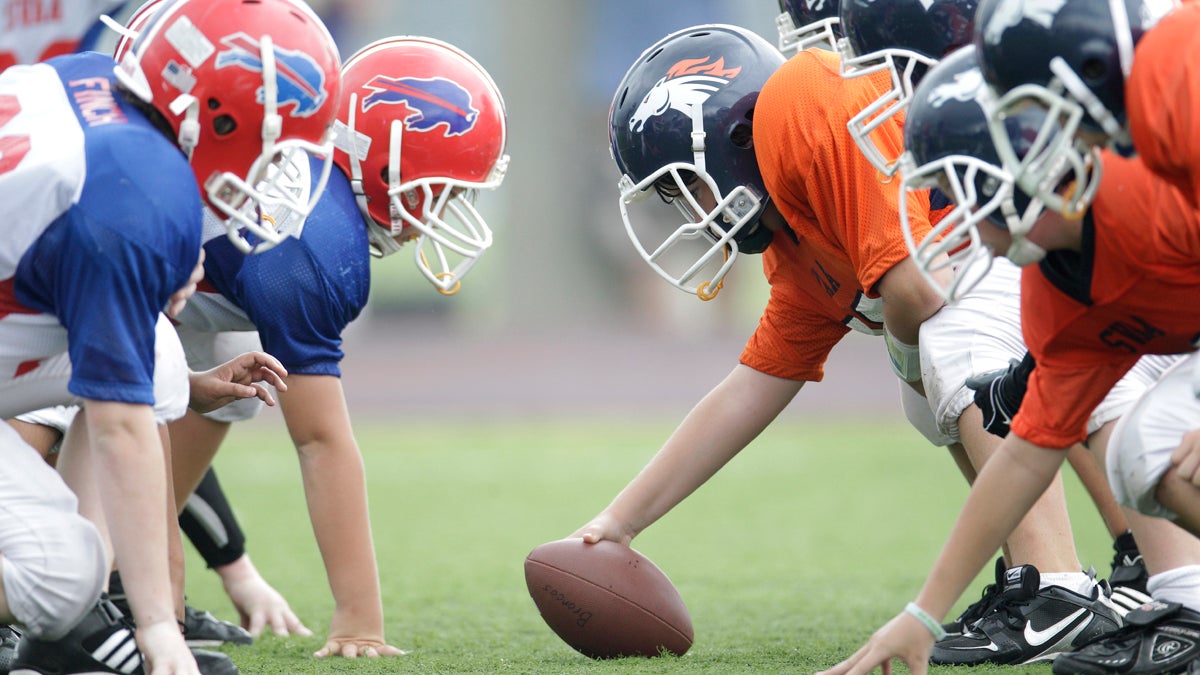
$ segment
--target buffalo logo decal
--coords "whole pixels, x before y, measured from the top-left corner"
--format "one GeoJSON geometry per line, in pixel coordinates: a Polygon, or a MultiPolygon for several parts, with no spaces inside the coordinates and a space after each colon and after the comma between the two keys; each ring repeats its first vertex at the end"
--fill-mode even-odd
{"type": "Polygon", "coordinates": [[[468,90],[456,82],[442,77],[422,78],[404,77],[392,78],[378,74],[363,86],[372,91],[362,101],[363,113],[378,104],[402,104],[411,111],[403,120],[406,129],[421,132],[433,131],[438,125],[444,124],[443,136],[447,137],[465,134],[475,126],[479,111],[471,106],[471,96],[468,90]]]}
{"type": "MultiPolygon", "coordinates": [[[[294,117],[308,117],[317,112],[328,97],[325,87],[325,77],[315,60],[307,54],[298,50],[288,50],[276,46],[273,50],[275,56],[278,105],[281,109],[289,105],[294,106],[290,114],[294,117]]],[[[246,34],[240,32],[225,37],[221,41],[228,49],[217,54],[215,68],[236,66],[260,73],[263,69],[260,43],[246,34]]],[[[265,99],[264,87],[257,89],[256,100],[261,104],[265,99]]]]}
{"type": "Polygon", "coordinates": [[[632,116],[629,123],[632,132],[641,132],[649,118],[663,114],[669,109],[675,109],[691,117],[693,108],[701,106],[707,99],[739,75],[742,67],[726,68],[723,57],[713,60],[709,57],[695,59],[684,59],[671,66],[666,75],[656,83],[645,96],[632,116]]]}

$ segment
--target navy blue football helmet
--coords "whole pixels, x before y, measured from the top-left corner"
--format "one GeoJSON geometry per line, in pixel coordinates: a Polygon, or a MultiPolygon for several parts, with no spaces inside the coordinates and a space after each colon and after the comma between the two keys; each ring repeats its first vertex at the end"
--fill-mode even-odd
{"type": "MultiPolygon", "coordinates": [[[[979,224],[985,221],[1011,234],[1011,245],[1003,254],[1018,265],[1029,265],[1043,258],[1046,251],[1025,238],[1044,209],[1042,202],[1019,191],[1014,176],[1003,168],[980,97],[986,86],[974,48],[969,46],[956,51],[931,69],[915,91],[905,124],[905,153],[901,160],[901,225],[911,253],[922,275],[948,300],[955,300],[971,289],[989,269],[994,252],[988,249],[980,235],[979,224]],[[905,205],[910,192],[932,188],[942,191],[954,204],[922,241],[915,241],[905,205]],[[952,271],[952,282],[944,288],[935,279],[942,268],[952,271]]],[[[1034,106],[1007,117],[1005,123],[1013,139],[1023,139],[1044,126],[1045,112],[1034,106]]],[[[1013,151],[1022,156],[1028,149],[1027,142],[1013,151]]],[[[1059,175],[1059,181],[1069,182],[1071,175],[1059,175]]]]}
{"type": "Polygon", "coordinates": [[[622,176],[619,182],[621,211],[628,235],[644,260],[667,281],[706,300],[714,297],[738,253],[762,253],[773,235],[759,220],[770,199],[758,168],[750,126],[759,92],[771,74],[785,61],[781,52],[754,33],[731,25],[701,25],[672,33],[646,50],[633,64],[617,88],[609,113],[611,153],[622,176]],[[658,237],[631,219],[631,205],[655,194],[678,208],[685,220],[652,246],[643,240],[658,237]],[[688,248],[704,248],[688,259],[688,248]],[[710,276],[705,269],[718,267],[710,276]]]}
{"type": "Polygon", "coordinates": [[[839,20],[845,37],[839,44],[843,77],[854,77],[884,71],[890,74],[891,88],[849,121],[848,127],[859,148],[878,170],[888,177],[896,172],[898,157],[885,156],[871,137],[871,133],[893,116],[904,111],[912,99],[913,91],[925,73],[945,55],[971,42],[974,24],[973,20],[978,0],[842,0],[839,20]]]}
{"type": "Polygon", "coordinates": [[[975,43],[984,77],[997,97],[989,112],[998,146],[1003,146],[1003,118],[1012,111],[1034,103],[1046,109],[1054,121],[1044,133],[1066,130],[1054,142],[1042,137],[1035,144],[1036,157],[1027,157],[1022,168],[1011,155],[1004,160],[1026,190],[1043,189],[1038,195],[1050,207],[1072,217],[1083,214],[1095,192],[1077,189],[1064,196],[1057,195],[1045,175],[1030,170],[1053,171],[1063,161],[1092,166],[1093,181],[1098,182],[1099,165],[1091,155],[1092,144],[1077,137],[1077,131],[1100,132],[1110,148],[1127,155],[1132,147],[1126,123],[1124,84],[1132,66],[1134,48],[1142,35],[1178,5],[1176,0],[1055,0],[1048,2],[1014,2],[1010,0],[981,0],[976,18],[975,43]]]}
{"type": "Polygon", "coordinates": [[[779,48],[786,56],[813,47],[820,47],[830,50],[835,50],[838,41],[842,36],[839,20],[839,0],[779,0],[780,13],[776,21],[779,34],[779,48]]]}

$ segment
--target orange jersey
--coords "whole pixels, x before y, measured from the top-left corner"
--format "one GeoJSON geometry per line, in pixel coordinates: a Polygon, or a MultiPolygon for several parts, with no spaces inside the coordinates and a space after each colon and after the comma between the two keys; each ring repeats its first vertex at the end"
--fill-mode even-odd
{"type": "Polygon", "coordinates": [[[1175,9],[1143,36],[1136,47],[1132,70],[1126,84],[1125,95],[1128,119],[1134,145],[1139,155],[1149,168],[1178,187],[1194,206],[1200,205],[1200,3],[1192,2],[1175,9]]]}
{"type": "Polygon", "coordinates": [[[1195,302],[1200,277],[1200,216],[1179,191],[1146,168],[1141,161],[1105,153],[1101,187],[1083,226],[1082,252],[1052,252],[1040,265],[1023,270],[1021,293],[1022,325],[1027,346],[1037,361],[1024,401],[1011,426],[1015,434],[1039,446],[1062,449],[1085,438],[1088,416],[1141,355],[1190,352],[1200,333],[1200,307],[1195,302]]]}
{"type": "MultiPolygon", "coordinates": [[[[763,255],[764,270],[771,287],[770,299],[757,329],[742,354],[740,362],[762,372],[786,379],[820,381],[826,356],[850,327],[880,331],[882,318],[875,286],[887,271],[909,256],[899,223],[899,179],[885,180],[862,154],[847,129],[847,121],[879,96],[890,84],[886,73],[844,80],[840,75],[837,55],[814,49],[800,52],[777,70],[765,83],[755,106],[753,137],[756,156],[767,191],[799,241],[795,243],[786,233],[778,233],[763,255]]],[[[902,117],[897,115],[872,136],[886,156],[898,156],[902,145],[902,117]]],[[[929,230],[929,193],[916,193],[917,198],[909,200],[910,218],[917,241],[929,230]]]]}

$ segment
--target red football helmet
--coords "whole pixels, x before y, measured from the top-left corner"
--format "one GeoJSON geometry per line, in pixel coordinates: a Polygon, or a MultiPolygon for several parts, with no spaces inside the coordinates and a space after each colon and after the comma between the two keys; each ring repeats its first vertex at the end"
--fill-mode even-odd
{"type": "Polygon", "coordinates": [[[150,0],[135,13],[116,51],[118,78],[132,93],[158,110],[171,126],[183,151],[188,155],[206,203],[225,219],[230,238],[244,253],[268,248],[292,233],[280,231],[263,212],[286,210],[300,214],[291,222],[301,222],[322,193],[332,159],[332,125],[340,89],[340,61],[335,43],[322,22],[302,0],[150,0]],[[307,181],[297,182],[286,166],[307,163],[287,161],[303,151],[326,159],[322,174],[312,191],[307,181]]]}
{"type": "Polygon", "coordinates": [[[498,88],[485,70],[467,54],[445,42],[423,37],[392,37],[370,44],[349,59],[342,71],[343,89],[336,125],[335,162],[349,176],[369,231],[372,253],[378,257],[394,253],[408,238],[419,237],[413,255],[420,272],[443,294],[455,294],[463,277],[492,243],[492,232],[473,204],[479,190],[499,187],[507,167],[505,106],[498,88]],[[424,252],[428,247],[436,258],[436,270],[424,252]]]}

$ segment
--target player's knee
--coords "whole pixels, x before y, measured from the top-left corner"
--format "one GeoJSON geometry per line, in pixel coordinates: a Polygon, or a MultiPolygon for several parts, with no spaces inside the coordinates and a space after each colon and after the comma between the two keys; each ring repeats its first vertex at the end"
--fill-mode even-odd
{"type": "Polygon", "coordinates": [[[1138,416],[1128,415],[1118,423],[1109,441],[1106,453],[1107,474],[1113,494],[1119,504],[1153,517],[1170,517],[1174,514],[1158,500],[1158,484],[1170,468],[1170,448],[1156,448],[1147,443],[1145,434],[1141,433],[1138,416]]]}
{"type": "Polygon", "coordinates": [[[102,589],[107,565],[104,543],[95,526],[81,516],[74,515],[36,534],[37,538],[4,550],[4,573],[5,591],[11,612],[29,635],[53,641],[65,635],[96,602],[102,589]]]}

